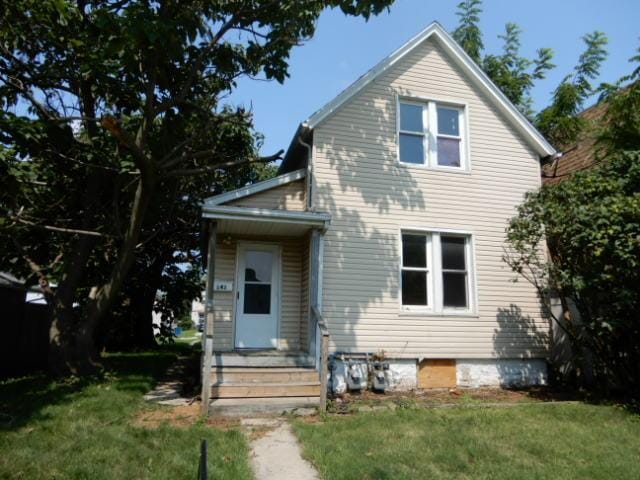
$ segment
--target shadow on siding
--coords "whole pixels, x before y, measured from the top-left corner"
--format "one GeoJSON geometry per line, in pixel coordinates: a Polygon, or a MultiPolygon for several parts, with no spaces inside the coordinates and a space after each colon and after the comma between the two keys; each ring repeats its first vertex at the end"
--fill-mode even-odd
{"type": "MultiPolygon", "coordinates": [[[[367,113],[358,119],[342,119],[340,132],[324,131],[323,138],[332,148],[321,153],[334,173],[329,181],[325,172],[324,179],[317,190],[319,209],[331,212],[332,222],[325,238],[323,312],[332,331],[332,341],[338,350],[363,351],[372,352],[372,344],[379,344],[380,349],[400,351],[407,346],[404,339],[394,339],[393,333],[387,332],[392,315],[371,314],[372,321],[366,327],[359,324],[368,310],[377,308],[381,312],[397,309],[399,290],[399,232],[394,220],[387,217],[393,210],[424,211],[425,205],[422,189],[409,170],[397,162],[395,146],[395,127],[390,131],[389,125],[395,126],[395,108],[386,108],[384,103],[377,103],[365,96],[357,99],[359,111],[367,113]],[[343,326],[334,326],[340,321],[343,326]]],[[[397,337],[407,335],[405,331],[397,337]]]]}
{"type": "Polygon", "coordinates": [[[550,338],[550,323],[545,328],[531,316],[523,314],[522,309],[513,303],[508,307],[499,308],[496,317],[498,325],[493,334],[494,349],[500,360],[497,367],[501,385],[508,386],[521,386],[540,383],[542,380],[539,361],[533,362],[527,360],[547,357],[550,338]],[[528,358],[519,358],[524,354],[528,358]]]}

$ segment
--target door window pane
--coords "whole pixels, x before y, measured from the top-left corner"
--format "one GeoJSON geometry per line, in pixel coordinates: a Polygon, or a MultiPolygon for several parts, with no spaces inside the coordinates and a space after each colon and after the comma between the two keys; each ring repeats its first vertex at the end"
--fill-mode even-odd
{"type": "Polygon", "coordinates": [[[427,273],[422,271],[402,271],[402,301],[403,305],[427,305],[427,273]]]}
{"type": "Polygon", "coordinates": [[[452,272],[443,272],[443,307],[462,308],[467,308],[467,288],[466,273],[452,272]]]}
{"type": "Polygon", "coordinates": [[[465,253],[465,239],[461,237],[441,236],[442,264],[442,268],[446,270],[466,270],[465,253]]]}
{"type": "Polygon", "coordinates": [[[271,298],[271,285],[267,284],[255,284],[247,283],[245,285],[244,298],[244,314],[270,314],[271,298]]]}
{"type": "Polygon", "coordinates": [[[403,261],[403,266],[408,267],[417,267],[424,268],[427,266],[426,259],[426,237],[423,235],[402,235],[403,261]]]}
{"type": "Polygon", "coordinates": [[[442,137],[438,137],[437,143],[438,159],[438,165],[442,166],[459,167],[461,166],[460,157],[460,140],[442,137]]]}
{"type": "Polygon", "coordinates": [[[414,135],[399,133],[399,139],[400,161],[407,163],[420,164],[424,164],[424,156],[423,135],[414,135]]]}
{"type": "Polygon", "coordinates": [[[400,105],[400,130],[416,132],[422,133],[424,131],[422,117],[423,107],[419,105],[406,104],[402,103],[400,105]]]}
{"type": "Polygon", "coordinates": [[[247,251],[245,258],[245,282],[271,282],[272,278],[272,268],[273,256],[272,252],[262,251],[247,251]]]}
{"type": "Polygon", "coordinates": [[[453,136],[459,136],[459,111],[455,109],[448,108],[442,107],[437,107],[438,129],[438,134],[450,135],[453,136]]]}

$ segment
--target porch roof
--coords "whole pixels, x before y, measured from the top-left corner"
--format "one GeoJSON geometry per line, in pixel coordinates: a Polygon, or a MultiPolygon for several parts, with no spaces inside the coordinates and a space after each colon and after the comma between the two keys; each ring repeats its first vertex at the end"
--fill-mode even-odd
{"type": "Polygon", "coordinates": [[[204,203],[202,213],[203,218],[216,220],[218,233],[225,233],[243,235],[295,236],[303,234],[311,228],[324,230],[328,228],[331,218],[329,213],[301,211],[278,210],[230,206],[226,205],[212,205],[204,203]]]}

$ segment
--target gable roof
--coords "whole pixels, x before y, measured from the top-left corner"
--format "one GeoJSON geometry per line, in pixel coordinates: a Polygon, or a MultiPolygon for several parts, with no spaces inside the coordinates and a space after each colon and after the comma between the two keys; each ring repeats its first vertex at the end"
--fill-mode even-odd
{"type": "Polygon", "coordinates": [[[277,187],[302,179],[306,176],[306,169],[301,169],[279,175],[273,178],[259,182],[227,192],[210,197],[204,200],[204,206],[214,206],[219,205],[242,198],[277,187]]]}
{"type": "Polygon", "coordinates": [[[555,149],[535,128],[502,92],[438,22],[434,22],[380,62],[343,91],[335,98],[314,113],[301,124],[287,153],[283,166],[291,152],[291,146],[295,146],[297,137],[303,132],[312,130],[328,118],[369,84],[429,38],[435,38],[458,66],[465,72],[471,81],[486,94],[492,102],[506,117],[536,151],[540,156],[548,156],[556,153],[555,149]]]}

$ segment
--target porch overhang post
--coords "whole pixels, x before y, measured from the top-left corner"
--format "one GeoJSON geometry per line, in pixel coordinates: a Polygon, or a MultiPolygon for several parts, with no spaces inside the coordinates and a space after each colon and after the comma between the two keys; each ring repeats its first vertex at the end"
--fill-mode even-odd
{"type": "Polygon", "coordinates": [[[318,229],[313,229],[311,233],[310,246],[310,266],[309,297],[310,314],[308,319],[309,325],[308,329],[309,333],[308,343],[309,353],[315,355],[316,353],[316,320],[312,312],[314,307],[321,311],[321,303],[322,289],[321,285],[322,279],[322,270],[321,260],[323,248],[323,232],[318,229]]]}
{"type": "Polygon", "coordinates": [[[316,367],[319,373],[320,389],[319,412],[324,413],[326,409],[328,382],[328,360],[329,332],[322,316],[323,276],[324,238],[324,230],[313,229],[311,239],[311,270],[310,289],[309,344],[309,351],[316,359],[316,367]]]}
{"type": "Polygon", "coordinates": [[[201,415],[207,418],[209,410],[209,405],[211,398],[211,382],[212,368],[213,346],[214,303],[215,259],[217,225],[215,221],[209,221],[207,249],[205,304],[205,328],[203,329],[202,362],[201,383],[202,387],[201,394],[201,415]]]}

